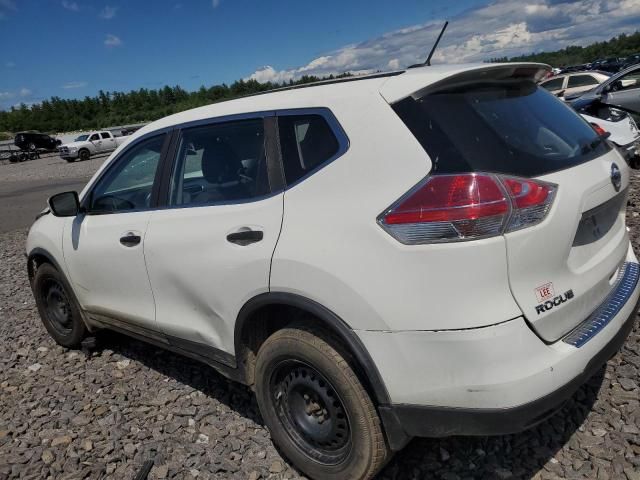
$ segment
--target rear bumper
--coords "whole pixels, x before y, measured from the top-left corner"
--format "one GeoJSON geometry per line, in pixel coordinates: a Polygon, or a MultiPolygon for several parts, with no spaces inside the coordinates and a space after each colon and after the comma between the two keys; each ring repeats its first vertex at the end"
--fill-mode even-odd
{"type": "Polygon", "coordinates": [[[639,305],[637,302],[631,313],[615,336],[589,362],[583,371],[576,377],[555,391],[538,399],[516,407],[491,409],[455,408],[412,405],[401,405],[381,406],[379,411],[392,448],[399,449],[412,437],[440,437],[458,435],[476,436],[481,435],[501,435],[521,432],[536,425],[556,413],[581,385],[594,375],[602,365],[608,361],[621,348],[634,325],[639,305]]]}
{"type": "Polygon", "coordinates": [[[535,335],[522,318],[489,327],[464,331],[440,332],[359,332],[385,382],[391,398],[391,405],[380,405],[380,413],[392,448],[400,448],[413,436],[439,437],[455,435],[490,435],[514,433],[530,428],[550,416],[621,347],[634,325],[640,301],[637,260],[630,249],[627,260],[636,274],[631,285],[621,282],[597,311],[563,339],[551,344],[545,344],[535,335]],[[588,329],[593,329],[587,341],[577,346],[569,340],[576,331],[580,339],[588,329]],[[602,322],[602,312],[611,312],[602,322]],[[624,290],[624,298],[616,294],[624,290]]]}

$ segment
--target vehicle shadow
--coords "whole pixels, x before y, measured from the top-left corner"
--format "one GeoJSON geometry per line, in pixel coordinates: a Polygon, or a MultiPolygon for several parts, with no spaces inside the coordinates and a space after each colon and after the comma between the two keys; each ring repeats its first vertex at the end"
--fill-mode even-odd
{"type": "MultiPolygon", "coordinates": [[[[558,413],[532,429],[518,434],[488,437],[453,437],[441,439],[414,439],[402,451],[398,452],[378,475],[378,479],[442,478],[448,479],[532,479],[546,466],[550,476],[565,477],[561,463],[549,461],[565,446],[577,441],[571,438],[584,421],[593,407],[605,379],[605,365],[593,377],[579,389],[558,413]]],[[[157,372],[220,402],[259,425],[264,425],[254,397],[249,388],[227,379],[213,369],[201,363],[117,333],[105,331],[98,334],[95,347],[91,347],[91,353],[98,353],[107,349],[136,361],[157,372]]]]}

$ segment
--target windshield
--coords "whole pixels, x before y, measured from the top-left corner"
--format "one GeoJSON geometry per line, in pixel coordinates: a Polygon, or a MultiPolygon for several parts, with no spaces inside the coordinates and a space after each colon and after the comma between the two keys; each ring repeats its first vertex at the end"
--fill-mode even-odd
{"type": "Polygon", "coordinates": [[[89,136],[88,134],[84,134],[77,137],[74,141],[85,141],[87,140],[89,136]]]}
{"type": "Polygon", "coordinates": [[[409,97],[395,104],[393,108],[419,141],[432,160],[434,173],[457,173],[479,171],[513,174],[523,176],[539,176],[583,163],[607,152],[611,147],[598,136],[591,126],[571,109],[545,90],[528,81],[502,81],[483,84],[472,87],[463,86],[426,94],[417,98],[409,97]]]}

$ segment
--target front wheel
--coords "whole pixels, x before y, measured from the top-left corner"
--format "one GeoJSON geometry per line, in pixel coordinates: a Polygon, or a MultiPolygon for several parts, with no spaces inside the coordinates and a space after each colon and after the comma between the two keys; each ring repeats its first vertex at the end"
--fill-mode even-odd
{"type": "Polygon", "coordinates": [[[37,268],[33,281],[33,291],[37,306],[42,322],[49,333],[58,344],[70,348],[78,347],[86,335],[87,331],[78,306],[66,282],[60,273],[52,265],[44,263],[37,268]]]}
{"type": "Polygon", "coordinates": [[[83,161],[89,160],[90,156],[90,154],[89,150],[83,149],[84,150],[80,150],[79,155],[80,160],[83,161]]]}
{"type": "Polygon", "coordinates": [[[371,479],[392,455],[384,439],[380,420],[372,400],[336,343],[321,331],[304,326],[281,329],[267,339],[258,352],[256,363],[256,394],[261,413],[274,441],[297,468],[313,479],[371,479]]]}

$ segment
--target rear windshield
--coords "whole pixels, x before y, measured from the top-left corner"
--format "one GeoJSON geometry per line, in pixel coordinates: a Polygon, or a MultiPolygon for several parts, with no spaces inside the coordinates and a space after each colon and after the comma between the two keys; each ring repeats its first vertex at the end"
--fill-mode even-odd
{"type": "Polygon", "coordinates": [[[538,176],[575,166],[602,155],[611,149],[608,143],[599,137],[590,125],[554,96],[529,81],[500,81],[448,89],[406,98],[392,106],[396,112],[421,144],[432,160],[434,173],[456,173],[476,171],[504,173],[522,176],[538,176]]]}

